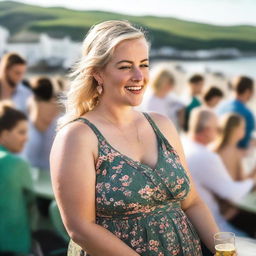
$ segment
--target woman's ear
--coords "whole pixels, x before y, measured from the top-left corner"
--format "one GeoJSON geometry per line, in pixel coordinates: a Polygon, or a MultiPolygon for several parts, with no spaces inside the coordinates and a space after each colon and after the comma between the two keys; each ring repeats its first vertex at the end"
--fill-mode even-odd
{"type": "Polygon", "coordinates": [[[93,71],[93,76],[96,81],[97,81],[99,85],[102,85],[103,84],[103,80],[101,75],[99,71],[95,71],[94,73],[93,71]]]}

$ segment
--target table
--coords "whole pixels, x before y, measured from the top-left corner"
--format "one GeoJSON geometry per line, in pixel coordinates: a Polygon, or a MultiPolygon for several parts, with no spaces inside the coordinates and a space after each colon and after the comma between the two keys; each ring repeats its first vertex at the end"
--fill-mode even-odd
{"type": "Polygon", "coordinates": [[[243,210],[245,210],[249,212],[254,213],[256,214],[256,191],[254,191],[250,193],[245,196],[239,201],[235,202],[235,205],[239,208],[243,210]]]}
{"type": "Polygon", "coordinates": [[[32,176],[34,188],[34,193],[35,191],[36,196],[47,199],[54,199],[54,195],[52,187],[51,182],[50,172],[47,170],[40,170],[36,168],[34,168],[30,171],[32,172],[32,176]]]}
{"type": "Polygon", "coordinates": [[[236,237],[236,244],[238,256],[255,256],[256,254],[256,240],[248,238],[236,237]]]}

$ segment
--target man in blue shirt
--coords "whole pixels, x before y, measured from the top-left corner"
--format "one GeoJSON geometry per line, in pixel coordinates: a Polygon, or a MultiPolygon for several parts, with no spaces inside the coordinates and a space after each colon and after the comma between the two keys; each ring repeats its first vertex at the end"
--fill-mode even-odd
{"type": "Polygon", "coordinates": [[[251,78],[244,76],[239,76],[235,81],[233,85],[233,88],[235,92],[235,98],[231,100],[222,103],[217,110],[217,113],[220,115],[233,112],[239,114],[245,119],[246,125],[246,130],[244,138],[239,142],[238,147],[244,149],[248,148],[251,138],[252,133],[255,128],[255,123],[254,116],[250,109],[246,106],[246,103],[252,98],[254,89],[253,86],[253,81],[251,78]]]}

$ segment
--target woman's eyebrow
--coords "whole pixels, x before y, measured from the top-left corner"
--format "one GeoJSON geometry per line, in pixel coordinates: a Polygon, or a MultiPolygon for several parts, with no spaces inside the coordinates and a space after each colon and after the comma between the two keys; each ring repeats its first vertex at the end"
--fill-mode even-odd
{"type": "MultiPolygon", "coordinates": [[[[124,62],[128,63],[133,64],[133,61],[127,60],[122,60],[118,62],[115,64],[119,64],[124,62]]],[[[139,62],[142,62],[149,61],[147,60],[149,59],[144,59],[139,62]]]]}

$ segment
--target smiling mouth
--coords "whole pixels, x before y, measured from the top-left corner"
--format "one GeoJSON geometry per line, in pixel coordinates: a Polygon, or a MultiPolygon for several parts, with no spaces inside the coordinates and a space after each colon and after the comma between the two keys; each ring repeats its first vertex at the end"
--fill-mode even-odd
{"type": "Polygon", "coordinates": [[[137,94],[141,92],[143,88],[143,86],[127,86],[124,88],[130,92],[137,94]]]}

